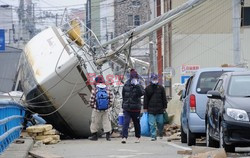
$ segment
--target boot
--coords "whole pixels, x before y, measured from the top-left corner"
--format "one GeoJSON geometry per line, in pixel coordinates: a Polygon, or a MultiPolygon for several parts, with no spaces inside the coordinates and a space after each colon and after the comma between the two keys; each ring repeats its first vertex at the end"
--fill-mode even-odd
{"type": "Polygon", "coordinates": [[[99,140],[98,139],[97,131],[96,133],[92,133],[92,136],[88,137],[89,140],[95,141],[99,140]]]}
{"type": "Polygon", "coordinates": [[[107,132],[106,135],[106,139],[107,141],[111,141],[110,134],[110,132],[107,132]]]}

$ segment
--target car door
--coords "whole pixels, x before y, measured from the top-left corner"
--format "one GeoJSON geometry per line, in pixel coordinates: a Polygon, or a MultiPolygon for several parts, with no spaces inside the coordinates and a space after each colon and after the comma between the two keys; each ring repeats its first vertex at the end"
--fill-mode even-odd
{"type": "Polygon", "coordinates": [[[191,76],[187,81],[186,85],[185,86],[185,93],[182,99],[183,99],[183,105],[181,117],[181,121],[183,129],[185,132],[186,134],[187,130],[187,118],[188,114],[187,116],[188,111],[187,110],[189,106],[189,97],[191,85],[192,81],[194,76],[191,76]]]}
{"type": "MultiPolygon", "coordinates": [[[[212,99],[211,98],[212,102],[210,106],[211,110],[211,115],[210,115],[212,130],[212,135],[214,135],[214,137],[219,139],[219,122],[220,114],[220,110],[223,105],[221,104],[223,104],[222,99],[212,99]]],[[[224,93],[223,86],[223,79],[219,79],[219,82],[218,80],[217,84],[214,89],[215,91],[219,91],[221,94],[224,93]]]]}

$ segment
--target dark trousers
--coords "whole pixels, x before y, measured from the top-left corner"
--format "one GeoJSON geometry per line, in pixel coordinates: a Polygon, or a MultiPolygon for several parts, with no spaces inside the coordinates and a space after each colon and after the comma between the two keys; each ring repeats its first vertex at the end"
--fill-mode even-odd
{"type": "Polygon", "coordinates": [[[124,120],[122,132],[122,138],[127,138],[128,136],[128,130],[131,118],[132,118],[133,124],[134,124],[135,132],[135,136],[138,138],[142,137],[141,136],[140,121],[140,112],[135,112],[126,111],[122,112],[124,113],[124,120]]]}

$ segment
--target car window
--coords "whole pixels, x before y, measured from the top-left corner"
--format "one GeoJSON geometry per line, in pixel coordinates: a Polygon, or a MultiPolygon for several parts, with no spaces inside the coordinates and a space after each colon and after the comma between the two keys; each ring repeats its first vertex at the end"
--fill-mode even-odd
{"type": "Polygon", "coordinates": [[[184,96],[186,96],[190,93],[190,89],[192,82],[192,80],[194,76],[191,76],[188,80],[186,87],[186,95],[184,96]]]}
{"type": "Polygon", "coordinates": [[[214,89],[215,90],[219,91],[223,96],[224,94],[223,81],[221,78],[217,83],[214,89]]]}
{"type": "Polygon", "coordinates": [[[250,75],[246,75],[242,76],[238,75],[240,76],[232,76],[230,82],[228,91],[228,95],[232,96],[241,97],[250,97],[250,75]]]}
{"type": "Polygon", "coordinates": [[[222,86],[223,80],[220,79],[217,83],[214,89],[215,90],[220,91],[220,90],[222,86]]]}
{"type": "Polygon", "coordinates": [[[196,89],[197,93],[202,94],[206,94],[208,91],[213,89],[217,81],[222,74],[226,72],[224,71],[212,71],[208,72],[202,72],[200,75],[197,85],[196,89]]]}

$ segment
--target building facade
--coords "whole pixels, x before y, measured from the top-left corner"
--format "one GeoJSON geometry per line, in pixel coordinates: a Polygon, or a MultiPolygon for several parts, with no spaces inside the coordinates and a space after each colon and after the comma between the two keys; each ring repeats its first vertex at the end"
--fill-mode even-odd
{"type": "MultiPolygon", "coordinates": [[[[183,77],[193,75],[189,73],[194,71],[186,71],[185,68],[186,64],[191,68],[219,67],[224,64],[234,65],[233,40],[233,21],[232,12],[233,8],[232,1],[224,0],[219,1],[213,0],[209,0],[204,3],[200,6],[190,11],[184,15],[177,19],[172,22],[172,41],[171,62],[176,74],[172,79],[172,84],[177,83],[184,82],[183,77]]],[[[249,54],[250,46],[249,44],[250,40],[250,0],[245,0],[242,5],[241,12],[242,25],[240,29],[240,41],[241,63],[245,63],[249,64],[250,58],[250,52],[249,54]]],[[[187,0],[182,0],[176,1],[172,1],[173,8],[175,8],[187,0]]]]}
{"type": "MultiPolygon", "coordinates": [[[[118,36],[122,34],[135,28],[136,27],[141,25],[145,23],[150,20],[152,14],[150,6],[150,0],[126,0],[128,1],[120,0],[116,0],[114,4],[114,21],[115,31],[113,35],[118,36]]],[[[145,38],[145,39],[133,46],[131,50],[131,56],[142,60],[145,61],[149,62],[149,42],[150,42],[148,38],[145,38]]],[[[140,66],[141,65],[135,65],[135,68],[136,66],[138,72],[142,74],[146,74],[147,72],[145,68],[140,66]]]]}

